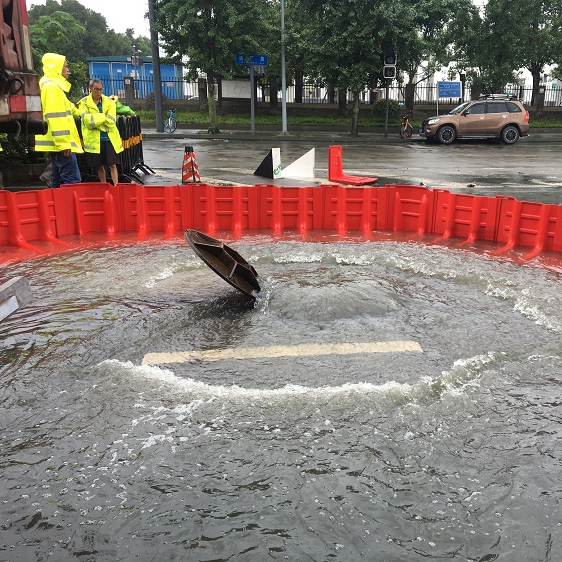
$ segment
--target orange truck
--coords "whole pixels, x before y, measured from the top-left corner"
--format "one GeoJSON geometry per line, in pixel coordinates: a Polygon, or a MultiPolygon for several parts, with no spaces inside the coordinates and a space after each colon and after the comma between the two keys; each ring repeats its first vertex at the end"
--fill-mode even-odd
{"type": "Polygon", "coordinates": [[[42,119],[40,92],[38,75],[34,72],[26,4],[25,0],[0,0],[2,8],[0,12],[0,133],[46,134],[47,125],[42,119]]]}

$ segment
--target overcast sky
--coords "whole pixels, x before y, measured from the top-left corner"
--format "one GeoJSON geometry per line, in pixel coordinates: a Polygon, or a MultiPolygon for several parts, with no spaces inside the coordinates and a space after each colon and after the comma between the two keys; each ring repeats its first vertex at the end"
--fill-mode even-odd
{"type": "MultiPolygon", "coordinates": [[[[148,10],[148,0],[77,0],[85,7],[104,16],[110,29],[123,34],[127,28],[133,28],[136,36],[141,35],[148,37],[150,36],[148,19],[144,19],[144,15],[148,10]]],[[[46,0],[27,0],[28,9],[33,5],[45,5],[46,0]]]]}

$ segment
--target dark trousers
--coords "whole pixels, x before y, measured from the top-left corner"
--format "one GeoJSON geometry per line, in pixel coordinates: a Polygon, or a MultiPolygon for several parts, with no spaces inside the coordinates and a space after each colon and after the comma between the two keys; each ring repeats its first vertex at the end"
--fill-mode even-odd
{"type": "Polygon", "coordinates": [[[64,184],[70,184],[81,183],[81,176],[77,161],[76,155],[73,153],[68,157],[63,156],[62,153],[52,153],[51,156],[52,171],[51,184],[51,188],[57,188],[64,184]]]}

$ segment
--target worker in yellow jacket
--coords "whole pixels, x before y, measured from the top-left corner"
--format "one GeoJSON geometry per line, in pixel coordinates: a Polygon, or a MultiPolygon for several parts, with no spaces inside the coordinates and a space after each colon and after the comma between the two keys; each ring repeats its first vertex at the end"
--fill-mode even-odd
{"type": "Polygon", "coordinates": [[[78,109],[81,115],[81,125],[83,142],[88,166],[97,169],[100,182],[106,182],[106,173],[105,166],[108,166],[113,184],[118,185],[118,174],[119,154],[124,150],[120,134],[117,127],[116,106],[115,102],[103,94],[103,85],[100,79],[93,78],[89,84],[90,94],[78,101],[78,109]]]}
{"type": "Polygon", "coordinates": [[[41,98],[43,118],[48,124],[48,130],[46,135],[36,135],[35,146],[36,151],[51,153],[52,174],[51,183],[52,188],[58,187],[62,184],[73,184],[81,182],[81,178],[76,155],[83,152],[79,135],[75,122],[74,117],[79,115],[76,106],[67,99],[66,94],[72,86],[67,80],[70,74],[67,61],[64,56],[54,53],[45,53],[42,59],[44,74],[40,81],[41,98]]]}

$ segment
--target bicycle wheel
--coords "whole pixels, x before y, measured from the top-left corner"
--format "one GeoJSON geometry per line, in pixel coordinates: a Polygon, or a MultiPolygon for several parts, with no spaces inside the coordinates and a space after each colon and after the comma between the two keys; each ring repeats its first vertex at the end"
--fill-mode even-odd
{"type": "Polygon", "coordinates": [[[176,130],[177,126],[177,122],[175,118],[171,117],[169,117],[164,125],[164,131],[168,133],[172,133],[176,130]]]}

